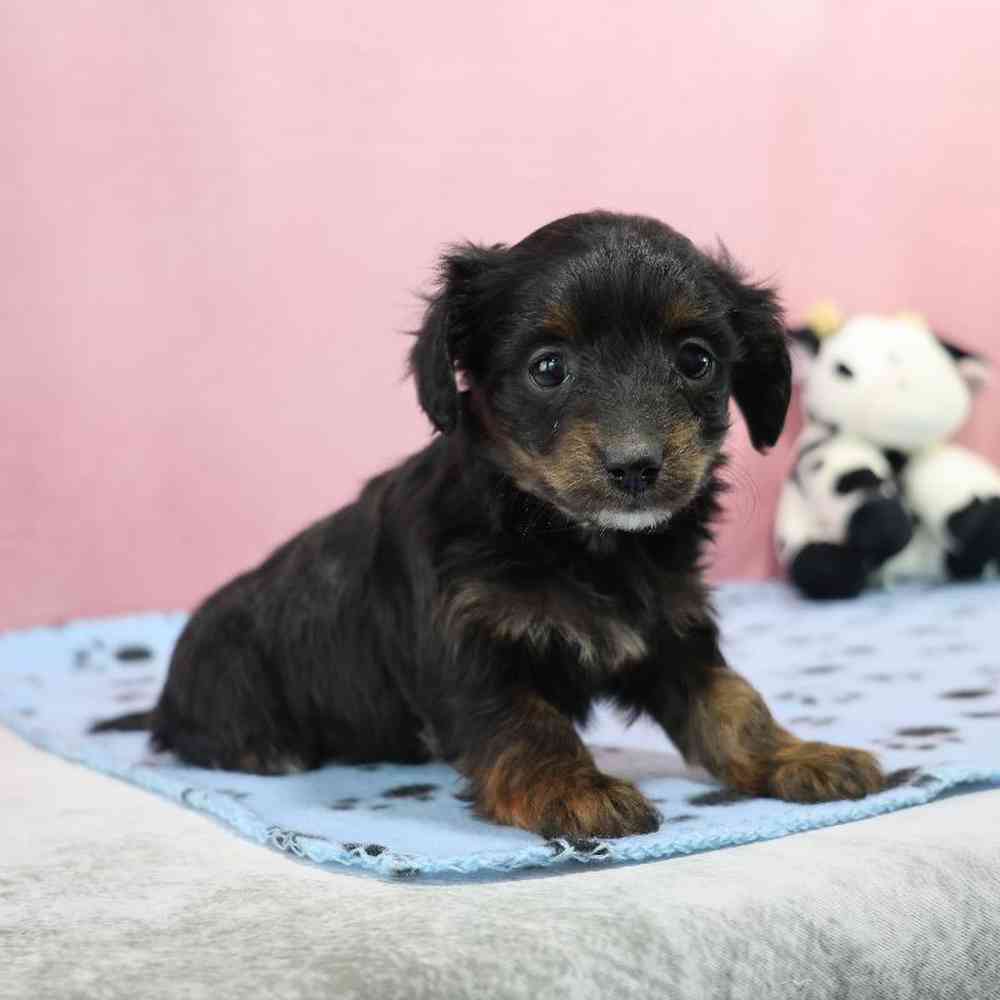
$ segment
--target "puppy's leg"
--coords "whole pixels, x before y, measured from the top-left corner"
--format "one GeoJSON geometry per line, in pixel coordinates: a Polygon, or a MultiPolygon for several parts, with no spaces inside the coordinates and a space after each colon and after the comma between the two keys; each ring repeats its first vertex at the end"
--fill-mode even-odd
{"type": "Polygon", "coordinates": [[[818,742],[802,741],[776,723],[760,695],[745,679],[726,667],[712,668],[703,687],[689,700],[689,715],[677,733],[678,742],[691,760],[700,764],[720,780],[743,793],[768,795],[789,801],[808,802],[861,798],[882,788],[885,782],[875,758],[865,751],[818,742]]]}
{"type": "Polygon", "coordinates": [[[654,831],[659,827],[659,814],[632,784],[600,773],[570,720],[539,696],[528,692],[516,695],[504,711],[493,716],[485,732],[469,733],[475,747],[464,752],[455,763],[470,780],[470,791],[477,812],[486,819],[530,830],[546,837],[617,837],[654,831]]]}
{"type": "Polygon", "coordinates": [[[864,750],[801,740],[777,724],[760,695],[745,679],[723,665],[676,675],[668,669],[657,672],[619,697],[633,708],[643,708],[657,719],[688,762],[700,765],[726,785],[745,794],[770,796],[788,801],[811,802],[861,798],[884,788],[884,777],[874,756],[864,750]]]}

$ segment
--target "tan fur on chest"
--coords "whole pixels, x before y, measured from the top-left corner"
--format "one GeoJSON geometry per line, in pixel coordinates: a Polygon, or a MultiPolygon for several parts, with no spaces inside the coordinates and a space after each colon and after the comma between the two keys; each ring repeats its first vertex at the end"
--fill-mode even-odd
{"type": "Polygon", "coordinates": [[[521,592],[487,581],[471,581],[455,585],[445,596],[440,609],[441,622],[448,633],[459,634],[471,627],[484,628],[499,639],[517,642],[524,641],[541,651],[554,642],[560,641],[575,650],[581,664],[587,668],[613,671],[647,656],[647,643],[640,632],[617,615],[614,608],[539,592],[521,592]]]}

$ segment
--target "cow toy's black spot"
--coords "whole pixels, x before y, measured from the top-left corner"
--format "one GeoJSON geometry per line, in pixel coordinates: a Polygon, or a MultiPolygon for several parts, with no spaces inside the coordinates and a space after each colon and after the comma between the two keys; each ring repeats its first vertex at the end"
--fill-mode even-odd
{"type": "Polygon", "coordinates": [[[840,475],[835,482],[835,490],[838,494],[845,495],[854,491],[877,489],[884,481],[873,470],[866,468],[856,468],[840,475]]]}
{"type": "Polygon", "coordinates": [[[989,696],[993,694],[993,690],[989,688],[967,688],[947,691],[941,694],[941,698],[958,700],[975,699],[989,696]]]}
{"type": "Polygon", "coordinates": [[[679,815],[671,817],[666,821],[669,823],[684,823],[698,819],[697,815],[693,814],[679,814],[679,815]]]}
{"type": "Polygon", "coordinates": [[[331,804],[330,809],[340,811],[351,810],[355,808],[359,800],[357,797],[350,796],[352,797],[345,797],[337,800],[331,804]]]}
{"type": "Polygon", "coordinates": [[[985,719],[1000,718],[1000,710],[984,710],[980,711],[971,711],[962,713],[964,718],[977,719],[985,719]]]}
{"type": "Polygon", "coordinates": [[[115,653],[116,658],[120,661],[125,662],[136,662],[146,660],[152,657],[152,652],[147,646],[136,644],[130,644],[118,648],[115,653]]]}
{"type": "Polygon", "coordinates": [[[801,673],[805,675],[816,676],[828,675],[837,672],[843,668],[834,664],[819,664],[802,669],[801,673]]]}

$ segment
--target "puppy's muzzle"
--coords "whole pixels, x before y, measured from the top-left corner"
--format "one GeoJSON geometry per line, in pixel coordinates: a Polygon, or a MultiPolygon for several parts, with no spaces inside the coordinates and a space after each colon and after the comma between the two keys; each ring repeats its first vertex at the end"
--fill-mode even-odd
{"type": "Polygon", "coordinates": [[[663,463],[663,445],[652,439],[634,440],[621,446],[604,449],[602,457],[609,480],[613,487],[632,498],[638,498],[655,485],[663,463]]]}

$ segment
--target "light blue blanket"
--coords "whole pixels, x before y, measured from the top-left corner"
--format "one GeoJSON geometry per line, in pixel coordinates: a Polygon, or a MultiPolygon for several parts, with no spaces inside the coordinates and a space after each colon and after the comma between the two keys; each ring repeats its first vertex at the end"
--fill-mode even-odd
{"type": "Polygon", "coordinates": [[[634,779],[663,812],[664,822],[658,833],[602,842],[553,841],[475,819],[459,796],[461,781],[448,766],[335,766],[287,777],[262,777],[181,766],[169,755],[151,754],[143,733],[86,734],[91,722],[153,705],[164,675],[171,647],[185,619],[180,614],[149,614],[73,624],[0,635],[0,719],[36,745],[208,813],[245,836],[321,865],[354,866],[387,875],[480,876],[576,861],[633,862],[723,848],[855,820],[926,802],[946,792],[1000,783],[1000,583],[906,589],[828,605],[805,604],[780,583],[727,585],[717,595],[729,660],[764,693],[779,719],[804,737],[873,748],[894,775],[894,788],[862,801],[807,806],[733,796],[683,767],[660,732],[641,723],[629,731],[607,711],[586,732],[604,769],[634,779]]]}

